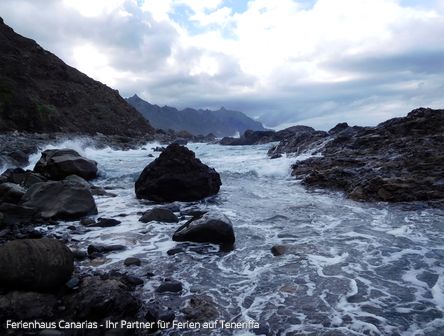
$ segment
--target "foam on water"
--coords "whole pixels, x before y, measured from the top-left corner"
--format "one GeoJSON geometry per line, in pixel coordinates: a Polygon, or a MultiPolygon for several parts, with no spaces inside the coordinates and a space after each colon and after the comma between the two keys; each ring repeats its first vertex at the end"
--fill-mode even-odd
{"type": "MultiPolygon", "coordinates": [[[[123,223],[115,227],[86,229],[77,222],[62,223],[49,229],[53,234],[66,235],[68,225],[77,227],[70,235],[70,247],[84,249],[90,244],[119,244],[127,246],[126,250],[109,253],[100,262],[84,260],[81,267],[93,267],[100,271],[117,269],[146,279],[139,296],[147,301],[155,299],[166,305],[177,309],[190,294],[205,294],[213,299],[223,319],[230,321],[257,320],[274,335],[439,335],[444,325],[444,212],[438,209],[405,210],[402,205],[372,204],[358,203],[345,199],[338,193],[306,190],[289,176],[291,164],[317,151],[291,158],[267,159],[268,145],[248,146],[223,146],[207,144],[189,144],[197,157],[220,172],[223,184],[217,197],[191,204],[177,203],[181,207],[196,206],[226,214],[233,222],[236,234],[235,251],[221,253],[216,246],[204,246],[197,244],[175,244],[171,237],[179,224],[151,223],[145,224],[138,221],[141,212],[153,207],[152,203],[135,199],[134,181],[145,166],[160,154],[151,149],[159,144],[147,144],[136,150],[118,151],[88,147],[88,141],[79,139],[49,147],[69,147],[98,162],[101,175],[94,183],[118,195],[114,197],[96,196],[99,216],[119,219],[123,223]],[[161,296],[153,291],[165,278],[179,279],[184,285],[182,296],[161,296]],[[122,261],[131,255],[142,259],[142,267],[125,268],[122,261]],[[288,253],[275,258],[269,249],[276,244],[289,245],[288,253]],[[166,252],[177,245],[187,251],[170,256],[166,252]],[[150,270],[156,275],[148,279],[143,275],[150,270]]],[[[214,335],[251,335],[249,330],[229,331],[218,330],[214,335]]],[[[32,158],[31,167],[39,159],[37,155],[32,158]]],[[[194,335],[185,331],[180,334],[194,335]]]]}

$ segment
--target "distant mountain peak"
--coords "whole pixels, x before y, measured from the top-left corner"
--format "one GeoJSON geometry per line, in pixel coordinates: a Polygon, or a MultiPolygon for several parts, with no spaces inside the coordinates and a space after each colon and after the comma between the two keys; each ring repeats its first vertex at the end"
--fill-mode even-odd
{"type": "Polygon", "coordinates": [[[147,118],[154,127],[166,130],[171,129],[178,131],[184,130],[195,135],[205,135],[212,133],[218,137],[231,136],[237,134],[242,134],[247,130],[261,131],[265,129],[261,123],[250,118],[241,112],[229,110],[222,106],[217,110],[199,109],[187,108],[180,110],[176,108],[166,105],[162,107],[151,104],[142,99],[133,97],[127,99],[128,103],[134,107],[146,118],[147,118]]]}

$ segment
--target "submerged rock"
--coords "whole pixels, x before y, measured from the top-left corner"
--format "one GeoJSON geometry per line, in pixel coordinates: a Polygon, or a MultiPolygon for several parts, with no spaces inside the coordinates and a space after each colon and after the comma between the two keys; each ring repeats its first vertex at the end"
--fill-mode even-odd
{"type": "Polygon", "coordinates": [[[215,170],[209,167],[196,158],[194,152],[184,147],[177,144],[171,144],[161,153],[159,157],[148,165],[143,171],[135,183],[135,190],[137,198],[147,199],[158,202],[189,201],[195,201],[218,193],[221,185],[220,176],[215,170]]]}
{"type": "Polygon", "coordinates": [[[233,227],[231,221],[226,216],[212,213],[207,213],[198,219],[192,219],[176,230],[173,236],[173,241],[188,241],[206,243],[213,243],[223,245],[233,245],[235,241],[235,237],[233,227]]]}
{"type": "Polygon", "coordinates": [[[68,181],[53,181],[37,183],[31,186],[22,198],[23,202],[23,206],[36,209],[42,218],[67,219],[78,219],[84,216],[97,214],[96,204],[89,188],[76,182],[68,181]]]}
{"type": "Polygon", "coordinates": [[[41,157],[34,168],[34,172],[39,173],[52,180],[61,180],[70,175],[76,175],[88,180],[96,178],[98,170],[97,167],[97,162],[84,158],[77,151],[70,149],[55,149],[53,150],[47,150],[43,152],[41,157]]]}
{"type": "Polygon", "coordinates": [[[140,221],[144,223],[147,223],[153,221],[164,222],[173,223],[177,223],[179,220],[175,214],[170,210],[166,208],[155,208],[149,210],[145,212],[139,220],[140,221]]]}
{"type": "Polygon", "coordinates": [[[74,257],[70,250],[60,241],[53,239],[42,238],[44,239],[28,239],[9,241],[0,247],[0,283],[2,287],[29,290],[47,290],[56,288],[64,284],[70,277],[73,271],[74,265],[74,257]]]}

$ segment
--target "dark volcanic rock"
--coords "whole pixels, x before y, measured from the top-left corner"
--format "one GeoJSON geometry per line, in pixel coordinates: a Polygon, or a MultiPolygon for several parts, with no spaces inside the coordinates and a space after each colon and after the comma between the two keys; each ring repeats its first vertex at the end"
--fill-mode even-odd
{"type": "Polygon", "coordinates": [[[149,134],[154,134],[154,130],[144,118],[120,96],[118,92],[95,80],[67,65],[57,57],[39,46],[35,41],[21,36],[17,34],[0,19],[0,131],[57,132],[74,132],[92,134],[98,132],[109,135],[114,134],[133,136],[139,136],[149,134]]]}
{"type": "Polygon", "coordinates": [[[23,206],[31,208],[37,209],[41,217],[45,218],[64,219],[78,219],[85,216],[97,214],[97,210],[95,202],[91,193],[90,189],[81,184],[69,181],[53,181],[47,182],[37,183],[31,186],[22,198],[23,206]]]}
{"type": "Polygon", "coordinates": [[[159,286],[156,290],[156,292],[160,293],[164,293],[168,292],[173,293],[177,293],[182,291],[183,287],[182,283],[181,283],[178,281],[172,280],[168,280],[170,281],[166,281],[159,286]]]}
{"type": "Polygon", "coordinates": [[[272,131],[260,131],[246,130],[240,138],[224,137],[219,143],[222,145],[249,145],[262,144],[271,142],[276,141],[276,132],[272,131]]]}
{"type": "Polygon", "coordinates": [[[194,321],[202,322],[209,321],[213,320],[217,318],[219,314],[217,307],[211,297],[204,295],[196,296],[198,295],[193,295],[188,301],[186,305],[182,310],[187,320],[194,321]]]}
{"type": "Polygon", "coordinates": [[[93,220],[88,223],[86,221],[88,220],[84,219],[82,224],[89,227],[101,227],[103,228],[116,226],[122,223],[121,222],[121,221],[115,219],[105,218],[98,218],[97,222],[93,220]]]}
{"type": "Polygon", "coordinates": [[[54,319],[57,303],[57,299],[55,295],[46,293],[30,292],[16,291],[12,291],[4,295],[0,295],[0,316],[4,319],[27,320],[35,320],[33,319],[42,320],[49,320],[54,319]]]}
{"type": "Polygon", "coordinates": [[[342,190],[352,199],[366,201],[386,201],[390,202],[413,201],[431,201],[444,199],[444,110],[436,110],[421,108],[412,111],[406,117],[392,119],[373,127],[347,127],[338,132],[333,132],[331,139],[322,150],[323,157],[317,157],[296,163],[293,167],[293,175],[302,179],[304,184],[311,186],[342,190]]]}
{"type": "Polygon", "coordinates": [[[18,184],[23,187],[28,188],[32,185],[36,183],[42,182],[46,182],[47,180],[45,177],[37,173],[28,170],[26,171],[20,168],[16,168],[12,169],[7,169],[1,176],[5,177],[7,182],[18,184]]]}
{"type": "Polygon", "coordinates": [[[43,152],[41,157],[34,168],[34,172],[39,173],[52,180],[61,180],[70,175],[77,175],[87,180],[97,178],[97,162],[84,158],[77,152],[71,149],[55,149],[53,150],[47,150],[43,152]]]}
{"type": "Polygon", "coordinates": [[[147,223],[153,221],[164,222],[173,223],[177,223],[179,220],[175,214],[170,210],[166,208],[155,208],[149,210],[145,212],[139,220],[140,221],[144,223],[147,223]]]}
{"type": "Polygon", "coordinates": [[[141,260],[139,258],[133,257],[129,257],[124,260],[124,265],[127,266],[140,266],[141,264],[141,260]]]}
{"type": "Polygon", "coordinates": [[[191,150],[177,144],[171,144],[161,153],[159,157],[147,166],[140,175],[135,184],[135,191],[138,198],[147,199],[158,202],[187,201],[193,201],[202,199],[209,196],[217,194],[220,188],[221,182],[219,174],[213,169],[207,166],[200,161],[191,150]]]}
{"type": "Polygon", "coordinates": [[[46,290],[53,289],[64,284],[70,277],[73,271],[74,263],[74,258],[72,253],[64,244],[57,240],[43,238],[45,239],[27,239],[11,241],[6,243],[0,247],[0,283],[2,287],[30,290],[46,290]]]}
{"type": "Polygon", "coordinates": [[[233,227],[231,221],[225,216],[211,213],[207,213],[197,220],[192,219],[176,230],[173,236],[173,241],[187,241],[207,243],[212,243],[224,245],[232,245],[235,241],[235,237],[233,227]]]}
{"type": "Polygon", "coordinates": [[[3,203],[11,203],[16,204],[20,202],[22,198],[25,193],[25,189],[19,185],[17,184],[6,182],[8,183],[4,183],[0,184],[0,204],[3,203]]]}
{"type": "Polygon", "coordinates": [[[77,321],[98,321],[105,319],[116,321],[124,319],[133,320],[141,304],[129,291],[127,287],[120,281],[113,279],[104,280],[97,276],[83,278],[81,282],[79,290],[72,295],[65,298],[64,301],[67,307],[66,315],[77,321]]]}
{"type": "Polygon", "coordinates": [[[122,245],[89,245],[87,249],[88,254],[90,255],[94,253],[106,253],[116,251],[122,251],[126,249],[126,247],[122,245]]]}

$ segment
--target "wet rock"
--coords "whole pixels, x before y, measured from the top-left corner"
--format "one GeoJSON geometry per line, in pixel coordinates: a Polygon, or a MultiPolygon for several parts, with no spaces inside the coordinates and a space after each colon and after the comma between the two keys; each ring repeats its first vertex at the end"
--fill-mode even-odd
{"type": "Polygon", "coordinates": [[[124,265],[127,266],[140,266],[141,264],[141,260],[139,258],[133,257],[129,257],[124,260],[124,265]]]}
{"type": "Polygon", "coordinates": [[[111,279],[104,280],[97,276],[82,278],[78,292],[64,298],[67,311],[66,315],[75,320],[82,321],[88,320],[91,321],[99,321],[105,319],[115,321],[124,319],[133,320],[140,307],[140,302],[131,294],[126,286],[121,282],[117,280],[111,279]]]}
{"type": "Polygon", "coordinates": [[[6,319],[29,320],[37,319],[39,320],[46,319],[53,319],[56,313],[57,299],[55,295],[43,293],[18,291],[11,291],[4,295],[0,295],[0,315],[4,321],[6,319]]]}
{"type": "Polygon", "coordinates": [[[39,218],[38,213],[36,209],[27,207],[25,206],[8,203],[2,203],[0,206],[0,212],[2,215],[2,224],[10,226],[14,226],[24,224],[29,224],[33,222],[39,218]]]}
{"type": "Polygon", "coordinates": [[[276,141],[276,131],[260,131],[246,130],[242,136],[238,138],[224,137],[219,143],[222,145],[230,145],[228,146],[237,145],[250,145],[263,144],[271,142],[276,141]]]}
{"type": "Polygon", "coordinates": [[[201,218],[196,220],[192,219],[177,229],[173,236],[173,241],[187,241],[207,243],[212,243],[224,245],[233,245],[235,241],[235,237],[233,227],[231,221],[226,216],[213,213],[207,213],[201,218]]]}
{"type": "Polygon", "coordinates": [[[44,239],[29,239],[17,240],[8,242],[0,247],[0,283],[2,287],[30,290],[45,290],[57,288],[65,283],[70,277],[73,271],[74,265],[74,257],[70,250],[60,241],[53,239],[42,238],[44,239]]]}
{"type": "Polygon", "coordinates": [[[168,292],[175,293],[181,292],[183,288],[182,283],[178,282],[180,281],[168,280],[170,281],[166,281],[159,286],[156,290],[156,292],[160,293],[164,293],[168,292]]]}
{"type": "Polygon", "coordinates": [[[95,202],[90,190],[83,185],[76,182],[68,181],[58,181],[56,182],[48,182],[36,183],[30,187],[23,197],[23,206],[31,208],[37,209],[41,218],[68,219],[77,219],[85,216],[97,214],[97,210],[95,202]]]}
{"type": "Polygon", "coordinates": [[[283,255],[287,252],[288,248],[288,246],[284,245],[276,245],[271,248],[272,255],[273,254],[275,256],[279,256],[283,255]]]}
{"type": "Polygon", "coordinates": [[[39,173],[48,178],[54,180],[61,180],[70,175],[76,175],[88,180],[93,179],[97,177],[97,162],[84,158],[77,152],[71,149],[55,149],[53,150],[47,150],[43,152],[41,157],[34,168],[34,172],[39,173]]]}
{"type": "Polygon", "coordinates": [[[136,197],[159,202],[186,201],[192,201],[199,200],[218,193],[221,185],[220,176],[215,170],[207,166],[195,157],[194,153],[185,147],[175,144],[171,144],[161,153],[159,157],[148,165],[143,171],[137,180],[135,185],[136,197]]]}
{"type": "Polygon", "coordinates": [[[165,309],[158,304],[153,304],[149,305],[146,310],[145,319],[149,322],[153,322],[157,324],[157,321],[171,322],[175,319],[175,315],[174,312],[169,309],[165,309]]]}
{"type": "Polygon", "coordinates": [[[17,184],[7,182],[5,183],[0,184],[0,203],[9,203],[16,204],[20,202],[22,198],[25,193],[25,189],[19,185],[17,184]]]}
{"type": "Polygon", "coordinates": [[[296,163],[293,167],[292,175],[302,180],[304,185],[344,191],[348,197],[360,201],[380,201],[393,202],[416,201],[432,201],[444,199],[444,178],[442,174],[444,167],[444,111],[421,108],[412,111],[405,117],[392,119],[382,123],[375,127],[348,127],[338,132],[334,132],[322,150],[322,157],[317,157],[296,163]]]}
{"type": "Polygon", "coordinates": [[[174,248],[172,249],[171,249],[167,251],[167,255],[172,256],[176,254],[182,253],[186,251],[182,248],[174,248]]]}
{"type": "Polygon", "coordinates": [[[78,277],[73,277],[67,281],[65,285],[70,289],[74,289],[74,288],[78,287],[78,286],[80,283],[80,281],[78,277]]]}
{"type": "Polygon", "coordinates": [[[179,220],[175,214],[170,210],[166,208],[155,208],[147,211],[143,213],[142,217],[138,220],[144,223],[147,223],[153,221],[164,222],[173,223],[177,223],[179,220]]]}
{"type": "Polygon", "coordinates": [[[160,147],[158,146],[151,149],[155,152],[163,152],[165,149],[165,147],[160,147]]]}
{"type": "Polygon", "coordinates": [[[104,228],[109,227],[113,227],[118,225],[121,224],[121,221],[115,219],[105,218],[98,218],[97,222],[95,222],[95,221],[90,224],[89,224],[85,226],[92,227],[100,227],[104,228]]]}
{"type": "Polygon", "coordinates": [[[33,184],[41,182],[45,182],[48,180],[43,176],[28,170],[26,171],[21,168],[12,168],[6,170],[1,176],[6,178],[6,182],[9,182],[17,184],[25,188],[29,188],[33,184]]]}
{"type": "Polygon", "coordinates": [[[92,226],[97,223],[96,222],[95,219],[87,217],[85,217],[80,219],[80,224],[86,226],[92,226]]]}
{"type": "Polygon", "coordinates": [[[182,310],[184,314],[186,319],[190,321],[202,322],[214,320],[219,316],[218,310],[214,302],[211,297],[204,295],[193,295],[188,301],[186,305],[182,310]]]}
{"type": "Polygon", "coordinates": [[[122,245],[116,245],[118,244],[114,245],[89,245],[87,249],[88,254],[91,255],[94,253],[106,253],[116,251],[122,251],[126,249],[126,247],[122,245]]]}

